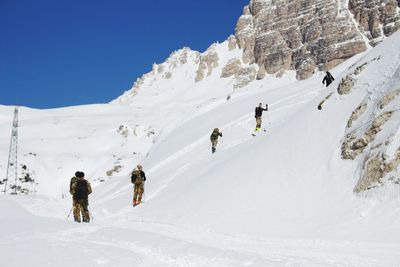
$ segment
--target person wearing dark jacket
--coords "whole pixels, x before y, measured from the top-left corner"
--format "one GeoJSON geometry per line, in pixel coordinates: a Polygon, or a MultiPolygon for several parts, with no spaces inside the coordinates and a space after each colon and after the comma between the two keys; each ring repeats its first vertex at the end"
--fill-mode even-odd
{"type": "Polygon", "coordinates": [[[220,132],[218,128],[215,128],[210,136],[210,140],[212,145],[212,153],[215,153],[216,151],[216,147],[218,143],[218,138],[221,137],[222,137],[222,132],[220,132]]]}
{"type": "Polygon", "coordinates": [[[329,71],[326,71],[326,74],[322,82],[324,85],[325,83],[327,88],[335,79],[334,78],[329,71]]]}
{"type": "Polygon", "coordinates": [[[262,121],[262,117],[263,111],[268,111],[268,106],[266,103],[266,109],[262,108],[262,103],[259,103],[259,106],[255,108],[255,112],[256,126],[255,130],[256,132],[260,130],[261,130],[262,121]]]}
{"type": "Polygon", "coordinates": [[[136,206],[140,204],[142,200],[142,198],[144,191],[144,183],[146,180],[146,176],[141,165],[137,165],[136,169],[133,170],[131,177],[131,181],[134,186],[133,206],[136,206]]]}
{"type": "Polygon", "coordinates": [[[81,223],[81,214],[82,216],[82,222],[90,222],[90,214],[88,210],[88,195],[92,193],[92,190],[90,184],[84,177],[84,172],[76,172],[74,177],[71,179],[70,186],[70,192],[73,197],[73,213],[75,221],[81,223]]]}

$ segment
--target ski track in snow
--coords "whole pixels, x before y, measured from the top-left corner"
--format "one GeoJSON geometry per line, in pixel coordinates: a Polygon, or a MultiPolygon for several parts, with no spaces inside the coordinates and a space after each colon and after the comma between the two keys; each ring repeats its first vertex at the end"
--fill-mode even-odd
{"type": "MultiPolygon", "coordinates": [[[[179,176],[193,165],[205,159],[210,153],[203,153],[205,147],[211,147],[208,134],[203,136],[193,143],[192,143],[181,149],[161,162],[149,169],[148,175],[160,168],[182,157],[184,157],[189,153],[197,150],[196,154],[200,156],[196,159],[179,168],[175,173],[167,178],[164,183],[156,191],[152,192],[147,200],[150,200],[158,195],[162,191],[167,188],[169,184],[173,181],[175,177],[179,176]]],[[[227,144],[223,145],[223,138],[220,138],[220,142],[219,147],[223,147],[217,151],[223,151],[233,147],[235,147],[253,138],[248,133],[247,129],[251,129],[254,125],[254,114],[252,112],[237,119],[221,127],[224,131],[231,132],[241,127],[243,134],[239,138],[232,140],[227,144]]],[[[278,101],[272,102],[269,106],[270,108],[277,107],[271,111],[267,111],[263,116],[269,119],[273,119],[272,115],[288,109],[294,108],[305,103],[309,102],[319,95],[321,91],[320,89],[305,93],[304,92],[295,94],[278,101]],[[288,105],[284,103],[289,102],[288,105]],[[283,104],[285,105],[278,105],[283,104]]],[[[268,124],[268,132],[274,125],[268,124]]],[[[283,120],[280,124],[284,124],[283,120]]],[[[117,192],[121,193],[122,191],[117,192]]]]}
{"type": "MultiPolygon", "coordinates": [[[[333,266],[391,266],[374,259],[376,253],[387,253],[389,263],[394,252],[398,247],[393,246],[392,251],[386,246],[372,245],[354,242],[340,243],[322,241],[292,240],[255,240],[209,232],[198,233],[186,232],[180,228],[171,230],[169,225],[162,225],[161,233],[173,233],[179,231],[176,237],[154,233],[154,229],[147,233],[150,224],[146,224],[144,229],[137,225],[131,225],[132,230],[120,228],[112,228],[105,226],[87,226],[59,231],[25,236],[20,240],[21,235],[3,240],[0,245],[5,252],[15,248],[21,242],[30,245],[43,246],[51,251],[54,246],[64,247],[71,246],[89,256],[82,260],[80,258],[69,260],[73,263],[83,262],[89,266],[127,266],[131,263],[141,266],[333,266]],[[109,252],[116,252],[124,257],[113,257],[109,252]],[[356,256],[352,255],[356,249],[360,254],[356,256]]],[[[26,259],[15,258],[7,260],[7,266],[18,266],[26,259]]],[[[48,264],[65,260],[71,255],[65,255],[58,259],[51,258],[47,260],[48,264]]]]}

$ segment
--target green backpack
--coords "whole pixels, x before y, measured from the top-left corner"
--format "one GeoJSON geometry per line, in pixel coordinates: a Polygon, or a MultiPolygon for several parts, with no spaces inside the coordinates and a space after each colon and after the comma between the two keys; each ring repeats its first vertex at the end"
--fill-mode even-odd
{"type": "Polygon", "coordinates": [[[214,130],[210,137],[211,140],[217,140],[219,136],[219,131],[216,131],[214,130]]]}
{"type": "Polygon", "coordinates": [[[77,183],[78,178],[76,177],[72,177],[70,181],[70,189],[69,191],[71,195],[74,195],[75,193],[76,181],[77,183]]]}
{"type": "Polygon", "coordinates": [[[141,173],[140,171],[135,169],[136,170],[133,170],[131,177],[131,182],[136,185],[138,185],[142,183],[143,183],[143,178],[141,177],[141,173]]]}

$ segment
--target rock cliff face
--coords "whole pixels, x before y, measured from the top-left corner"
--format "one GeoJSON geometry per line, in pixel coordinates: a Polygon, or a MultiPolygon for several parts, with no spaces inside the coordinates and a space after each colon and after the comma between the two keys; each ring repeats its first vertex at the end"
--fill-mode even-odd
{"type": "Polygon", "coordinates": [[[349,0],[349,9],[354,15],[355,20],[358,22],[360,31],[367,36],[370,41],[370,44],[374,46],[385,37],[389,36],[394,32],[400,29],[400,18],[398,8],[400,5],[400,1],[392,0],[349,0]]]}
{"type": "MultiPolygon", "coordinates": [[[[320,70],[329,69],[341,63],[354,55],[366,50],[367,46],[353,19],[352,14],[347,7],[345,0],[301,0],[297,1],[283,0],[252,0],[249,6],[244,8],[243,15],[239,18],[236,29],[236,35],[239,45],[244,51],[243,62],[259,64],[261,71],[271,74],[290,69],[297,70],[297,79],[305,79],[311,76],[316,68],[320,70]]],[[[263,74],[257,77],[262,78],[263,74]]]]}
{"type": "MultiPolygon", "coordinates": [[[[371,55],[371,58],[364,58],[349,70],[349,74],[342,78],[340,82],[336,83],[338,95],[350,95],[356,93],[363,95],[363,99],[354,110],[349,118],[342,143],[341,154],[343,159],[358,162],[359,168],[359,178],[354,188],[355,192],[359,193],[373,188],[377,188],[384,184],[391,183],[399,184],[400,150],[399,142],[400,126],[400,112],[399,114],[400,92],[399,84],[400,78],[400,56],[394,52],[392,53],[371,55]],[[374,77],[368,85],[366,90],[365,80],[369,77],[374,77]]],[[[381,51],[387,50],[397,51],[396,47],[386,45],[381,51]]]]}

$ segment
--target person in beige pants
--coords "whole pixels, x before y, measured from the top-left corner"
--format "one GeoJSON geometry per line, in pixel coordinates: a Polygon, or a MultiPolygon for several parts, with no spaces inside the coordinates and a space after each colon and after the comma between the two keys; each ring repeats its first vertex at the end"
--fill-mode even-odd
{"type": "Polygon", "coordinates": [[[210,139],[212,146],[212,153],[215,153],[216,151],[216,147],[218,143],[218,138],[221,137],[222,137],[222,132],[220,132],[218,128],[215,128],[212,133],[210,137],[210,139]]]}

